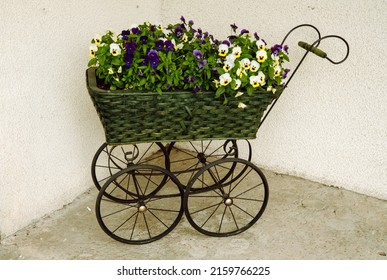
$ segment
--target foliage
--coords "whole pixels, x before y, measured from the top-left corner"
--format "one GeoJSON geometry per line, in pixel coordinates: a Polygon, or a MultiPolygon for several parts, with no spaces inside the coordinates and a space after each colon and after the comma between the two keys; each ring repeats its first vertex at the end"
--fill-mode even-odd
{"type": "MultiPolygon", "coordinates": [[[[133,25],[128,29],[123,31],[116,38],[110,30],[104,36],[95,35],[90,46],[91,59],[88,66],[97,66],[96,73],[102,87],[112,90],[121,89],[129,89],[137,91],[156,91],[162,95],[162,91],[189,90],[196,92],[214,90],[216,97],[224,96],[225,102],[229,96],[239,96],[245,93],[250,94],[262,91],[275,93],[281,86],[289,70],[283,68],[282,63],[289,60],[286,46],[275,45],[268,49],[266,42],[255,33],[251,35],[245,28],[237,34],[237,25],[231,24],[232,34],[227,40],[219,41],[207,32],[193,28],[193,21],[186,22],[183,16],[181,22],[164,27],[146,22],[140,25],[133,25]]],[[[241,109],[247,105],[240,104],[241,109]]]]}

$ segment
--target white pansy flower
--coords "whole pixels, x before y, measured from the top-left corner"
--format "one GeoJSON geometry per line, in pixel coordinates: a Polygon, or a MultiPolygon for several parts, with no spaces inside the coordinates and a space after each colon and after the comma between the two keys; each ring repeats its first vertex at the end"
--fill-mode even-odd
{"type": "Polygon", "coordinates": [[[98,46],[99,45],[101,44],[102,40],[101,36],[99,34],[95,34],[94,39],[93,37],[94,41],[94,44],[98,46]]]}
{"type": "Polygon", "coordinates": [[[251,72],[255,72],[258,71],[259,67],[260,69],[260,64],[256,61],[254,59],[252,62],[251,60],[250,66],[250,70],[251,72]]]}
{"type": "Polygon", "coordinates": [[[93,44],[91,45],[90,45],[89,49],[89,53],[91,57],[95,57],[95,53],[96,53],[98,49],[97,45],[93,44]]]}
{"type": "Polygon", "coordinates": [[[219,78],[220,84],[223,86],[227,86],[231,81],[232,80],[230,75],[229,73],[226,73],[222,74],[219,78]]]}
{"type": "Polygon", "coordinates": [[[272,59],[276,62],[280,61],[279,60],[279,56],[274,54],[274,52],[271,56],[272,59]]]}
{"type": "Polygon", "coordinates": [[[240,66],[244,68],[245,69],[249,69],[250,65],[250,60],[247,58],[245,58],[240,61],[240,66]]]}
{"type": "Polygon", "coordinates": [[[255,76],[251,76],[250,79],[250,84],[255,88],[259,86],[261,86],[265,85],[265,76],[263,72],[259,71],[258,73],[259,74],[255,76]]]}
{"type": "Polygon", "coordinates": [[[259,86],[260,86],[260,81],[258,76],[257,75],[255,76],[250,76],[249,81],[250,79],[250,84],[255,88],[259,86]]]}
{"type": "Polygon", "coordinates": [[[265,85],[265,74],[261,71],[259,71],[257,77],[258,75],[259,81],[260,79],[260,84],[261,86],[265,85]]]}
{"type": "Polygon", "coordinates": [[[236,79],[235,81],[236,85],[235,84],[234,90],[240,89],[239,88],[241,85],[241,80],[240,79],[236,79]]]}
{"type": "Polygon", "coordinates": [[[220,44],[218,50],[219,54],[218,52],[219,56],[225,57],[228,53],[229,48],[228,45],[224,44],[220,44]]]}
{"type": "Polygon", "coordinates": [[[234,62],[237,57],[233,54],[228,54],[225,59],[227,61],[229,61],[234,62]]]}
{"type": "Polygon", "coordinates": [[[247,107],[247,105],[241,102],[238,103],[238,108],[239,108],[243,109],[247,107]]]}
{"type": "Polygon", "coordinates": [[[239,58],[241,54],[241,48],[238,46],[237,46],[233,48],[232,50],[233,56],[234,54],[236,58],[239,58]]]}
{"type": "Polygon", "coordinates": [[[114,74],[114,72],[112,68],[109,68],[108,71],[109,74],[114,74]]]}
{"type": "Polygon", "coordinates": [[[226,60],[224,63],[223,69],[227,72],[233,68],[235,66],[234,61],[232,61],[226,60]]]}
{"type": "Polygon", "coordinates": [[[245,93],[241,92],[238,92],[235,96],[235,97],[239,97],[243,95],[245,93]]]}
{"type": "Polygon", "coordinates": [[[274,76],[280,76],[281,72],[281,67],[277,65],[277,66],[274,67],[274,76]]]}
{"type": "Polygon", "coordinates": [[[122,73],[122,66],[120,66],[117,71],[117,73],[122,73]]]}
{"type": "Polygon", "coordinates": [[[163,29],[162,31],[165,36],[168,37],[172,32],[168,29],[163,29]]]}
{"type": "Polygon", "coordinates": [[[110,46],[110,53],[114,56],[120,55],[121,53],[121,49],[119,45],[115,43],[111,43],[110,46]]]}
{"type": "Polygon", "coordinates": [[[256,44],[258,49],[261,50],[265,50],[266,44],[263,40],[261,40],[261,39],[257,41],[256,44]]]}
{"type": "Polygon", "coordinates": [[[260,63],[264,62],[267,58],[267,52],[264,50],[260,50],[256,52],[256,57],[258,62],[260,63]]]}

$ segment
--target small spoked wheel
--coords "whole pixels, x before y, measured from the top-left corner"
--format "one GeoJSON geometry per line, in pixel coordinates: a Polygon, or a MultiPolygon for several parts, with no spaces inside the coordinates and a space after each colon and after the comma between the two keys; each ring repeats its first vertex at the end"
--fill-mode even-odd
{"type": "Polygon", "coordinates": [[[267,205],[269,192],[267,180],[261,170],[256,166],[250,162],[239,158],[229,158],[216,161],[204,167],[198,172],[194,176],[187,186],[184,198],[184,207],[186,216],[189,222],[195,229],[204,234],[212,236],[228,236],[238,234],[246,230],[254,224],[262,215],[267,205]]]}
{"type": "Polygon", "coordinates": [[[98,222],[101,227],[109,236],[118,241],[130,244],[143,244],[155,241],[166,235],[176,227],[180,220],[184,212],[182,203],[183,197],[183,189],[177,179],[167,170],[158,166],[148,165],[134,165],[120,171],[109,178],[99,192],[96,202],[96,213],[98,222]]]}
{"type": "Polygon", "coordinates": [[[154,143],[131,144],[123,145],[116,145],[112,146],[105,143],[98,149],[92,161],[91,170],[92,178],[95,185],[98,190],[103,186],[112,175],[132,165],[139,164],[150,164],[160,166],[167,169],[169,168],[169,159],[166,155],[166,149],[161,143],[158,142],[154,143]]]}
{"type": "MultiPolygon", "coordinates": [[[[236,140],[229,140],[225,141],[217,140],[200,140],[196,141],[192,141],[184,142],[184,144],[174,142],[170,143],[167,149],[167,152],[170,158],[170,171],[177,176],[184,186],[192,179],[196,172],[200,170],[204,166],[208,165],[217,160],[227,158],[237,158],[239,153],[237,142],[236,140]]],[[[251,159],[251,154],[249,160],[251,159]]]]}

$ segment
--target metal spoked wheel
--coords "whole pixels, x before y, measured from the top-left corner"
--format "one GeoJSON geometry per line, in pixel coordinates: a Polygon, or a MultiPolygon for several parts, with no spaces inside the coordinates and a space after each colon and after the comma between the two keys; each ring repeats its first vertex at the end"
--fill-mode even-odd
{"type": "MultiPolygon", "coordinates": [[[[170,171],[177,176],[184,186],[186,185],[201,168],[219,159],[232,158],[241,158],[240,154],[243,154],[243,158],[249,161],[251,160],[251,144],[246,140],[235,140],[229,140],[225,141],[217,140],[201,140],[197,141],[190,141],[186,142],[182,145],[174,142],[170,143],[167,149],[167,152],[170,158],[170,171]]],[[[229,174],[223,174],[226,176],[229,174]]]]}
{"type": "Polygon", "coordinates": [[[143,244],[152,242],[161,238],[174,229],[179,222],[184,212],[182,203],[183,197],[183,189],[177,179],[170,172],[163,168],[157,166],[147,165],[134,165],[113,175],[103,186],[100,191],[96,201],[96,211],[97,219],[101,227],[110,237],[121,242],[132,244],[143,244]],[[114,194],[113,199],[108,195],[114,188],[114,194]],[[120,182],[119,187],[117,187],[117,182],[120,182]]]}
{"type": "Polygon", "coordinates": [[[191,225],[201,233],[212,236],[228,236],[238,234],[246,230],[254,224],[262,215],[267,205],[269,192],[267,180],[261,170],[249,161],[237,158],[227,158],[212,163],[202,168],[192,179],[187,187],[184,198],[184,207],[186,216],[191,225]],[[231,174],[224,176],[231,172],[231,174]]]}
{"type": "MultiPolygon", "coordinates": [[[[91,172],[93,181],[98,191],[103,186],[112,175],[132,165],[139,164],[150,164],[159,166],[168,169],[169,167],[169,159],[166,155],[166,149],[161,143],[157,142],[153,143],[132,144],[122,145],[118,145],[112,146],[105,143],[98,149],[93,159],[91,167],[91,172]]],[[[109,193],[107,195],[109,198],[109,193]]]]}

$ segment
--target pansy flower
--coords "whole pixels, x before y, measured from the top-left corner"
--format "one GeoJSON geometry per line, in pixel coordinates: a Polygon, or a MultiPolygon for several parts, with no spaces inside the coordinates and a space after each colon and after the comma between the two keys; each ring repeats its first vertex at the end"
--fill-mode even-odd
{"type": "Polygon", "coordinates": [[[193,55],[194,55],[196,60],[198,61],[202,61],[203,57],[203,55],[201,51],[196,49],[193,51],[193,55]]]}
{"type": "Polygon", "coordinates": [[[101,36],[98,34],[96,34],[93,39],[94,40],[94,44],[98,46],[99,45],[101,44],[102,40],[101,36]]]}
{"type": "Polygon", "coordinates": [[[253,60],[252,62],[251,60],[250,67],[250,71],[253,72],[257,72],[260,67],[260,65],[257,61],[253,60]]]}
{"type": "Polygon", "coordinates": [[[121,54],[121,49],[119,45],[115,43],[111,43],[110,46],[110,52],[113,56],[117,56],[121,54]]]}
{"type": "Polygon", "coordinates": [[[258,62],[260,63],[264,62],[267,58],[267,52],[264,50],[260,50],[256,52],[256,57],[258,62]]]}
{"type": "Polygon", "coordinates": [[[219,45],[218,52],[219,56],[225,57],[228,53],[229,48],[225,43],[224,45],[223,43],[219,45]]]}
{"type": "Polygon", "coordinates": [[[234,61],[230,60],[226,60],[224,63],[223,69],[227,72],[233,68],[235,66],[234,61]]]}
{"type": "Polygon", "coordinates": [[[244,69],[246,70],[250,68],[250,60],[247,58],[245,58],[240,61],[240,66],[244,69]]]}
{"type": "Polygon", "coordinates": [[[280,76],[282,68],[281,70],[281,67],[278,65],[274,67],[274,76],[280,76]]]}
{"type": "Polygon", "coordinates": [[[260,50],[265,50],[266,46],[266,44],[264,40],[262,39],[260,39],[256,41],[257,48],[260,50]]]}
{"type": "Polygon", "coordinates": [[[98,49],[97,45],[93,44],[91,45],[90,45],[89,49],[89,53],[91,57],[95,57],[95,53],[96,53],[98,49]]]}
{"type": "Polygon", "coordinates": [[[229,73],[225,73],[223,74],[219,77],[219,81],[222,86],[226,86],[230,83],[232,79],[229,73]]]}
{"type": "Polygon", "coordinates": [[[232,49],[232,53],[234,54],[236,58],[239,58],[241,54],[241,48],[238,46],[237,46],[232,49]]]}

